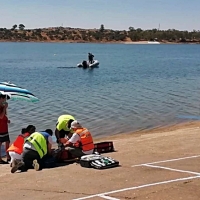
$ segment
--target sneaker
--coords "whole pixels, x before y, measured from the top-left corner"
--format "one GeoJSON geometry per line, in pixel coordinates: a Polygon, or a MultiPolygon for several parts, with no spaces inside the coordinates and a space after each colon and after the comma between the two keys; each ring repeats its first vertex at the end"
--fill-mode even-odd
{"type": "Polygon", "coordinates": [[[33,166],[36,171],[40,171],[39,170],[40,167],[38,162],[35,158],[35,160],[33,160],[33,166]]]}
{"type": "Polygon", "coordinates": [[[11,173],[15,173],[18,169],[19,168],[24,165],[24,164],[25,163],[20,160],[14,160],[11,170],[11,173]],[[13,165],[14,165],[14,166],[13,167],[13,165]]]}
{"type": "Polygon", "coordinates": [[[14,167],[17,163],[16,159],[13,159],[11,163],[10,162],[10,167],[14,167]]]}

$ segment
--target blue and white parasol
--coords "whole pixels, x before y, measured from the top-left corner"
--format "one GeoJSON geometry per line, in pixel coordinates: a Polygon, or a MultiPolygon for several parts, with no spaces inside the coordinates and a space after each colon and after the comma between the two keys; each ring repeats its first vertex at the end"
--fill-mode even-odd
{"type": "Polygon", "coordinates": [[[0,93],[4,95],[6,95],[12,100],[23,100],[31,102],[35,102],[40,100],[36,97],[36,96],[26,89],[16,86],[16,85],[9,82],[0,82],[0,93]]]}

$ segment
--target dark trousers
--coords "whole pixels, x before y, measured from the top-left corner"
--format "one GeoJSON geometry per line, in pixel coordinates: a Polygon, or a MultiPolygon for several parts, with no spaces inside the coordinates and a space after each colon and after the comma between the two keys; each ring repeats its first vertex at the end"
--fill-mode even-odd
{"type": "Polygon", "coordinates": [[[89,59],[89,63],[92,64],[93,63],[93,59],[89,59]]]}
{"type": "Polygon", "coordinates": [[[67,149],[72,156],[80,158],[81,156],[85,155],[82,151],[82,149],[78,147],[66,147],[66,151],[67,149]]]}
{"type": "Polygon", "coordinates": [[[34,168],[33,167],[33,160],[35,160],[35,158],[38,162],[40,166],[40,169],[42,169],[43,163],[42,165],[42,161],[38,153],[38,152],[28,148],[25,148],[22,154],[22,160],[24,163],[24,167],[23,165],[22,170],[26,170],[34,168]]]}

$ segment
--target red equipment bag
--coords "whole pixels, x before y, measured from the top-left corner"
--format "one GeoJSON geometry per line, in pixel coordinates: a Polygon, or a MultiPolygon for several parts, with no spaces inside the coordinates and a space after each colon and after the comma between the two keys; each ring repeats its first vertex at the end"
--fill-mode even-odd
{"type": "Polygon", "coordinates": [[[113,142],[111,141],[104,141],[106,142],[95,143],[94,146],[94,152],[103,153],[111,152],[115,151],[114,148],[113,142]]]}

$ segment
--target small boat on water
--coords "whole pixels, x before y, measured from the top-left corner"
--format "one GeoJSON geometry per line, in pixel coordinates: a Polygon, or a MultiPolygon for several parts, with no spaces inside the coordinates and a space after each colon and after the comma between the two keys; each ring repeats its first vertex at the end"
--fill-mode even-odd
{"type": "Polygon", "coordinates": [[[89,63],[89,61],[85,61],[85,60],[81,63],[77,64],[77,67],[86,69],[87,68],[98,68],[99,66],[99,61],[98,60],[94,60],[93,63],[89,63]]]}

